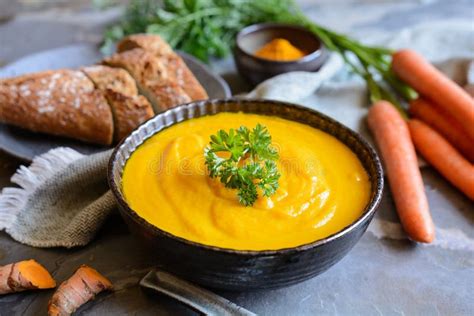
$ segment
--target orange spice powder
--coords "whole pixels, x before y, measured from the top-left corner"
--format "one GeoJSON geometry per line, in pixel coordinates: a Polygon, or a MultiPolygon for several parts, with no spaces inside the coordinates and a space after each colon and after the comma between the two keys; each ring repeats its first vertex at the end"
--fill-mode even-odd
{"type": "Polygon", "coordinates": [[[255,56],[266,59],[278,61],[290,61],[299,59],[306,55],[303,51],[292,45],[288,40],[280,38],[276,38],[271,41],[265,45],[255,52],[255,56]]]}

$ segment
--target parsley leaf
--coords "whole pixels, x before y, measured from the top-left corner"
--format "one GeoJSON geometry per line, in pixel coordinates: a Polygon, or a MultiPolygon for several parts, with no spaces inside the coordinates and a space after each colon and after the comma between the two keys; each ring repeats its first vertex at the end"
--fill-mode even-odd
{"type": "Polygon", "coordinates": [[[236,189],[239,201],[242,205],[249,206],[253,205],[257,199],[260,190],[264,196],[270,196],[274,194],[278,188],[278,181],[280,177],[275,161],[279,156],[277,151],[272,145],[272,139],[266,127],[258,123],[256,127],[251,130],[244,126],[242,126],[237,129],[231,129],[227,132],[223,130],[219,130],[215,135],[211,135],[211,140],[209,144],[205,149],[205,163],[207,167],[211,178],[219,178],[226,188],[236,189]]]}

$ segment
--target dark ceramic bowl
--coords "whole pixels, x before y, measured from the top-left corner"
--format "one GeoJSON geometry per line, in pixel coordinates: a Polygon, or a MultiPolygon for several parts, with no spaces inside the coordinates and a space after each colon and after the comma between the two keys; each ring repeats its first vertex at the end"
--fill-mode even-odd
{"type": "Polygon", "coordinates": [[[365,231],[371,220],[380,201],[383,188],[383,174],[381,164],[375,152],[361,136],[334,120],[318,112],[300,106],[281,102],[261,100],[245,100],[230,99],[199,101],[179,106],[163,112],[141,125],[118,145],[112,155],[109,163],[108,180],[112,191],[118,203],[120,212],[132,232],[136,233],[151,249],[150,255],[155,255],[157,264],[176,275],[205,286],[231,290],[242,290],[276,288],[294,284],[318,275],[340,260],[356,243],[365,231]],[[123,168],[131,154],[148,138],[168,127],[183,121],[220,112],[241,112],[277,116],[302,123],[322,130],[334,136],[349,147],[359,158],[369,175],[372,187],[370,200],[363,213],[356,221],[339,232],[326,238],[296,247],[278,250],[250,251],[227,249],[201,244],[175,236],[148,223],[129,207],[123,195],[121,187],[123,168]]]}
{"type": "Polygon", "coordinates": [[[295,71],[304,71],[313,72],[319,70],[327,59],[328,54],[326,49],[318,37],[308,30],[299,26],[291,25],[268,23],[262,23],[249,26],[241,30],[236,37],[236,43],[234,51],[234,59],[239,73],[252,84],[257,84],[269,78],[283,73],[295,71]],[[281,38],[289,40],[293,45],[308,53],[303,57],[293,61],[275,61],[261,58],[253,55],[258,49],[275,38],[281,38]]]}

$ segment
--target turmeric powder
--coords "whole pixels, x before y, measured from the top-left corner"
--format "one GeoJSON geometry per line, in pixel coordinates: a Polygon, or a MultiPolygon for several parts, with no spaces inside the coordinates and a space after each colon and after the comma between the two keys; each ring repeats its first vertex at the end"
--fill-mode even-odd
{"type": "Polygon", "coordinates": [[[262,58],[270,60],[281,61],[289,61],[296,60],[306,55],[303,51],[292,45],[288,40],[280,38],[276,38],[266,44],[254,53],[256,56],[262,58]]]}

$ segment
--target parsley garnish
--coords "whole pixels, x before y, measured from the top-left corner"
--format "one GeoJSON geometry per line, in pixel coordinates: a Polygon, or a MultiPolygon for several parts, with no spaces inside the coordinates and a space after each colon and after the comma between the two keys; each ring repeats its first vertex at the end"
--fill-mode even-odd
{"type": "Polygon", "coordinates": [[[271,143],[271,136],[265,126],[258,124],[251,130],[244,126],[242,126],[237,129],[231,129],[227,132],[223,130],[219,130],[216,135],[211,135],[211,141],[205,149],[205,163],[207,167],[211,178],[220,178],[220,182],[224,184],[226,188],[237,189],[237,193],[240,203],[246,206],[252,206],[258,197],[258,189],[267,197],[273,195],[278,188],[278,182],[280,175],[277,169],[275,161],[279,158],[278,153],[271,143]]]}

